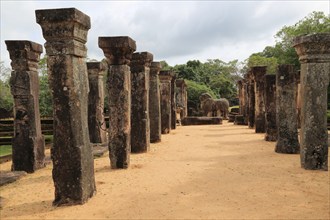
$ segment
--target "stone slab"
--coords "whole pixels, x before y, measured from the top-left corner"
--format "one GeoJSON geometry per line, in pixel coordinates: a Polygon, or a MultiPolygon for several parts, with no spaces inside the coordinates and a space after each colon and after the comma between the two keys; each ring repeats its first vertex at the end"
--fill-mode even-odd
{"type": "Polygon", "coordinates": [[[215,125],[222,124],[222,117],[184,117],[181,122],[183,126],[194,125],[215,125]]]}

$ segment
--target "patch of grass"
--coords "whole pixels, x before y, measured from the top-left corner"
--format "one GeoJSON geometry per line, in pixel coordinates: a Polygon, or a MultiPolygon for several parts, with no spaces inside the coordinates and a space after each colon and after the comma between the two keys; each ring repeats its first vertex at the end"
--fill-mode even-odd
{"type": "Polygon", "coordinates": [[[230,111],[235,108],[239,108],[239,106],[237,105],[235,106],[233,106],[229,107],[229,111],[230,111]]]}
{"type": "Polygon", "coordinates": [[[12,146],[10,145],[1,145],[0,148],[0,156],[3,156],[12,154],[12,146]]]}
{"type": "Polygon", "coordinates": [[[46,144],[51,143],[53,143],[53,135],[44,135],[45,141],[46,144]]]}

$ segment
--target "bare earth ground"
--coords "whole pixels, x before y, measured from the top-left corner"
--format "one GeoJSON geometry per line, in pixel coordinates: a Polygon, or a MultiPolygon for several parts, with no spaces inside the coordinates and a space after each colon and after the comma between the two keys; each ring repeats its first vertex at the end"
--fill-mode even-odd
{"type": "MultiPolygon", "coordinates": [[[[98,193],[85,204],[68,207],[52,207],[54,189],[51,174],[51,165],[30,175],[25,176],[16,182],[1,188],[1,196],[5,198],[4,208],[1,212],[0,219],[103,219],[107,218],[118,219],[329,219],[329,179],[328,172],[322,171],[306,171],[300,167],[299,155],[274,154],[274,142],[267,142],[263,140],[264,134],[256,134],[245,126],[238,126],[224,122],[223,125],[179,127],[167,135],[163,135],[161,143],[151,144],[151,151],[146,154],[136,154],[131,156],[131,167],[126,170],[110,170],[108,155],[95,159],[95,175],[98,193]]],[[[10,170],[10,162],[1,165],[1,170],[10,170]]]]}

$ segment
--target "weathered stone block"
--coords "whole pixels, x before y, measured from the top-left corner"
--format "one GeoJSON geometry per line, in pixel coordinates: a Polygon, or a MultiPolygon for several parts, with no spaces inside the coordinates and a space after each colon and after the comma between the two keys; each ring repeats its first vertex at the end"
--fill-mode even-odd
{"type": "Polygon", "coordinates": [[[160,98],[160,91],[159,86],[160,88],[159,76],[159,72],[161,68],[161,66],[160,62],[152,62],[150,68],[150,75],[149,96],[149,107],[150,129],[150,142],[153,143],[161,141],[161,117],[160,98]]]}
{"type": "Polygon", "coordinates": [[[299,153],[299,149],[297,121],[297,117],[295,97],[295,73],[292,65],[279,65],[278,70],[276,74],[276,98],[277,132],[277,144],[276,142],[275,152],[279,153],[283,153],[292,154],[299,153]]]}
{"type": "Polygon", "coordinates": [[[222,118],[220,117],[185,117],[181,122],[183,123],[181,124],[185,126],[190,125],[215,125],[222,124],[222,118]]]}
{"type": "Polygon", "coordinates": [[[88,123],[90,142],[93,143],[103,143],[107,142],[107,138],[106,125],[104,115],[104,84],[103,79],[104,73],[107,69],[102,62],[87,62],[88,78],[89,84],[88,107],[88,123]]]}
{"type": "Polygon", "coordinates": [[[131,66],[131,79],[132,83],[131,92],[132,96],[131,121],[131,152],[137,153],[141,153],[149,151],[150,147],[150,132],[149,109],[149,84],[150,66],[153,59],[153,55],[148,52],[143,52],[141,53],[134,53],[132,57],[131,66]]]}
{"type": "Polygon", "coordinates": [[[133,52],[135,51],[136,47],[135,41],[128,37],[99,37],[99,46],[103,51],[109,65],[108,79],[107,83],[109,102],[109,125],[110,123],[109,132],[109,155],[112,169],[121,168],[128,168],[130,162],[131,142],[131,70],[129,66],[133,52]]]}
{"type": "Polygon", "coordinates": [[[252,67],[252,73],[254,77],[255,85],[255,132],[258,133],[265,133],[265,113],[264,92],[265,89],[264,84],[264,76],[266,73],[267,67],[265,66],[255,66],[257,67],[252,67]]]}
{"type": "Polygon", "coordinates": [[[172,102],[171,96],[172,92],[171,91],[171,81],[173,74],[171,71],[160,71],[159,77],[160,81],[160,96],[161,110],[161,133],[164,134],[170,133],[171,129],[171,121],[172,123],[171,117],[172,111],[172,107],[171,100],[172,102]]]}
{"type": "Polygon", "coordinates": [[[29,41],[5,41],[12,61],[11,63],[13,71],[12,70],[10,81],[11,90],[14,100],[14,136],[12,140],[12,171],[25,171],[32,174],[35,170],[45,167],[45,152],[44,154],[45,143],[44,138],[41,132],[41,128],[39,108],[39,93],[38,64],[39,58],[42,51],[42,45],[29,41]]]}
{"type": "Polygon", "coordinates": [[[248,115],[248,124],[249,128],[254,128],[255,124],[255,92],[254,85],[255,83],[253,75],[251,71],[249,71],[247,75],[248,81],[249,81],[248,86],[248,97],[249,95],[248,104],[249,108],[248,115]]]}
{"type": "Polygon", "coordinates": [[[327,141],[328,137],[327,128],[327,119],[326,115],[327,109],[327,91],[329,82],[330,68],[330,33],[321,33],[319,34],[315,34],[303,36],[295,38],[293,44],[299,57],[301,64],[301,129],[300,133],[301,151],[301,165],[306,169],[315,169],[328,170],[328,150],[327,141]]]}
{"type": "Polygon", "coordinates": [[[277,136],[276,115],[276,75],[274,74],[266,74],[265,77],[265,131],[266,129],[265,140],[268,141],[275,141],[277,140],[277,136]]]}
{"type": "Polygon", "coordinates": [[[63,205],[82,204],[95,194],[94,164],[92,150],[89,137],[88,129],[88,97],[89,89],[86,63],[85,59],[87,51],[85,45],[87,38],[87,32],[90,27],[90,18],[85,14],[74,8],[61,8],[63,9],[36,10],[37,23],[42,27],[43,35],[46,40],[45,46],[48,58],[47,62],[48,66],[49,82],[53,95],[54,121],[54,141],[51,151],[51,156],[53,163],[53,177],[55,188],[55,196],[54,205],[63,205]]]}

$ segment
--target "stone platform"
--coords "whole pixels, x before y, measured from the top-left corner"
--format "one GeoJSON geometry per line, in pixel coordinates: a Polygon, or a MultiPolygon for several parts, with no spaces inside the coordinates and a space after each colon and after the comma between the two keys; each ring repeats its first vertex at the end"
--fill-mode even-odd
{"type": "Polygon", "coordinates": [[[194,125],[209,125],[222,124],[222,117],[186,117],[182,119],[181,122],[183,126],[194,125]]]}

